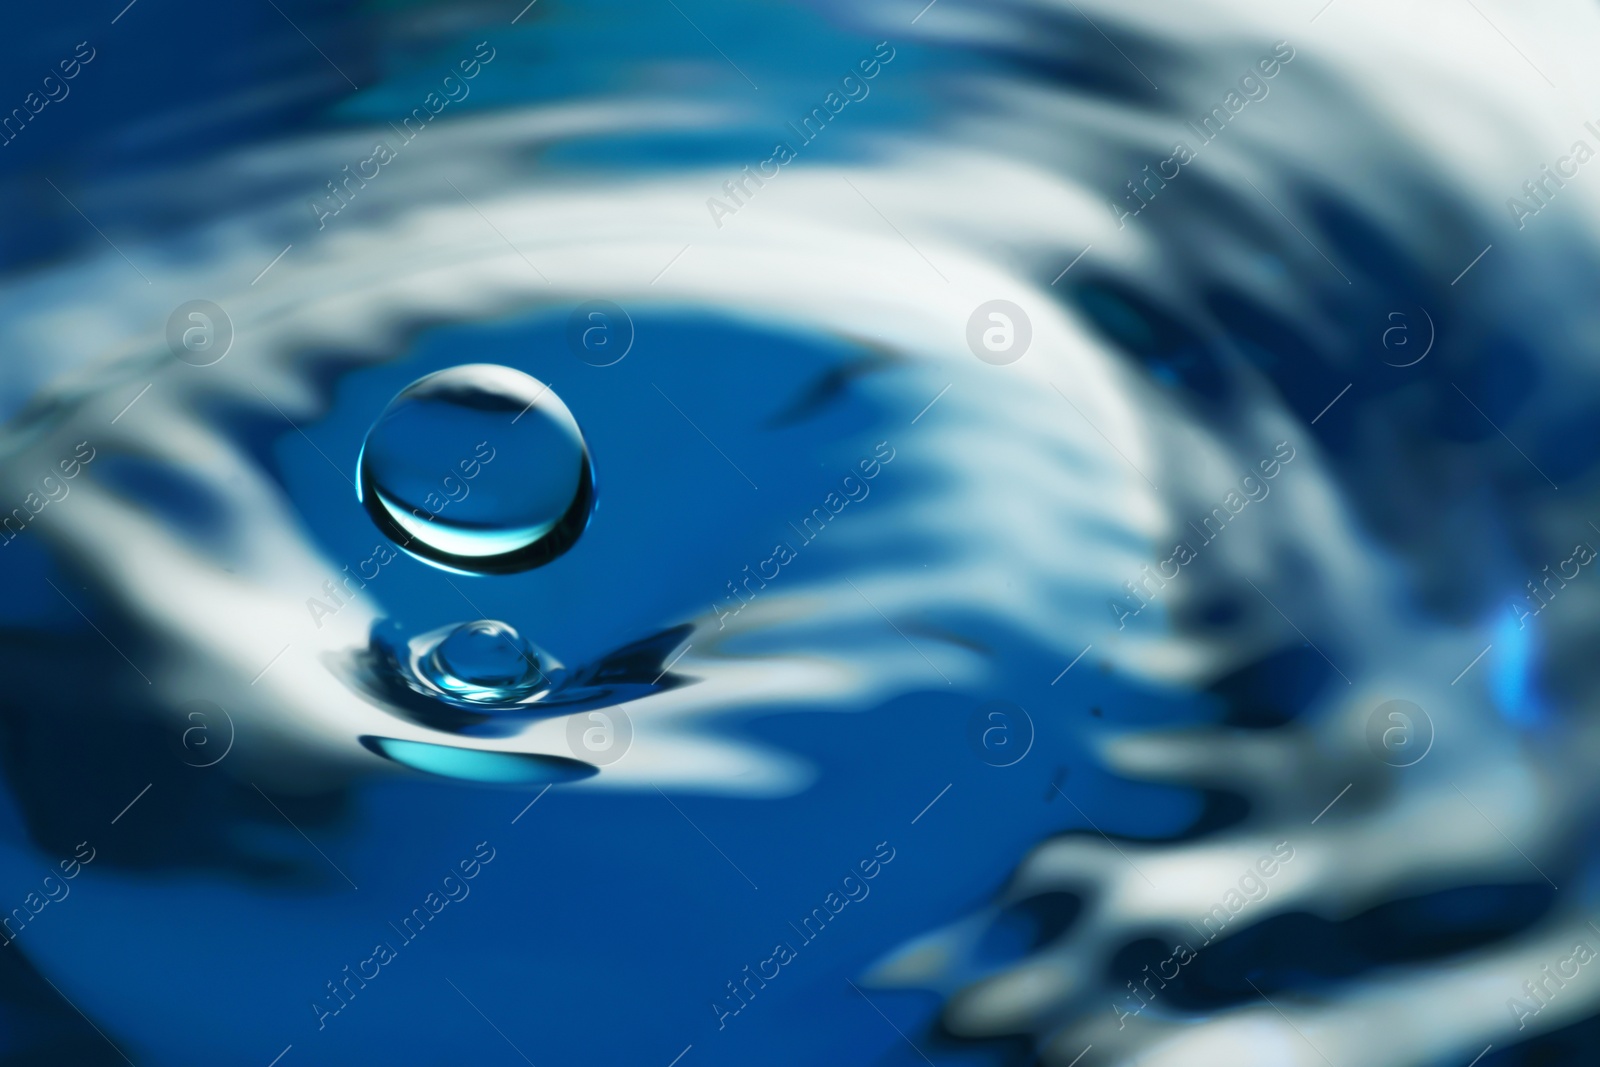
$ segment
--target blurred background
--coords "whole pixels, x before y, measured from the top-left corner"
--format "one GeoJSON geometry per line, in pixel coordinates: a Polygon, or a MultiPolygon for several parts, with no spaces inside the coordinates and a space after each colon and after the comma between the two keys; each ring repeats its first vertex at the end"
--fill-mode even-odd
{"type": "Polygon", "coordinates": [[[1588,1064],[1600,1032],[1600,904],[1595,849],[1600,413],[1594,290],[1600,234],[1600,16],[1589,3],[1419,0],[880,2],[114,2],[11,11],[0,66],[0,653],[10,678],[0,740],[0,1064],[842,1064],[1427,1067],[1588,1064]]]}

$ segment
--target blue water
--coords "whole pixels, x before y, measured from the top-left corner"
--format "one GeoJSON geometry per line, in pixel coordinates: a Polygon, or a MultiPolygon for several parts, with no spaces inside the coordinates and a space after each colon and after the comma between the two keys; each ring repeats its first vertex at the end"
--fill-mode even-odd
{"type": "MultiPolygon", "coordinates": [[[[785,4],[269,5],[215,10],[143,0],[123,10],[13,12],[0,113],[88,40],[94,55],[0,152],[6,202],[0,381],[0,620],[10,693],[0,732],[0,1063],[1057,1064],[1467,1064],[1583,1063],[1600,1006],[1585,969],[1543,1004],[1523,984],[1600,935],[1595,883],[1590,569],[1597,426],[1583,287],[1596,259],[1577,225],[1507,228],[1498,176],[1440,165],[1409,131],[1435,124],[1522,174],[1521,124],[1554,123],[1506,73],[1473,126],[1437,102],[1489,76],[1475,52],[1372,67],[1368,15],[1215,4],[1213,34],[1181,32],[1166,5],[785,4]],[[1199,160],[1144,196],[1123,189],[1287,34],[1299,50],[1199,160]],[[1031,319],[1016,359],[968,347],[997,304],[1031,319]],[[174,349],[198,299],[227,352],[174,349]]],[[[1575,187],[1540,210],[1596,214],[1575,187]]]]}

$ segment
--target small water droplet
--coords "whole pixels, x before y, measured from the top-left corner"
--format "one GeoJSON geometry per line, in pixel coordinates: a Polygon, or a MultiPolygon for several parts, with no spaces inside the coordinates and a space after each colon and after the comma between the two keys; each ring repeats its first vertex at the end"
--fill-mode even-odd
{"type": "Polygon", "coordinates": [[[368,433],[361,452],[358,497],[383,533],[411,555],[451,570],[483,574],[511,573],[544,565],[570,549],[586,527],[594,504],[593,474],[587,447],[572,413],[547,385],[515,369],[491,364],[466,364],[424,376],[395,395],[368,433]]]}
{"type": "Polygon", "coordinates": [[[599,769],[580,760],[540,754],[482,750],[415,741],[366,735],[359,742],[370,751],[409,768],[444,777],[487,783],[517,785],[570,782],[593,776],[599,769]]]}
{"type": "Polygon", "coordinates": [[[507,623],[484,619],[461,624],[448,633],[419,663],[420,671],[429,682],[457,698],[478,703],[509,703],[523,699],[548,683],[533,646],[507,623]]]}

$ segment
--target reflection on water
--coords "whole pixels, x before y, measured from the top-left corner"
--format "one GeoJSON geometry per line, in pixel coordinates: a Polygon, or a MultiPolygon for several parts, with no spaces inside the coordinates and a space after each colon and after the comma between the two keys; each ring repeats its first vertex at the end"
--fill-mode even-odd
{"type": "Polygon", "coordinates": [[[455,1062],[517,1055],[537,1063],[1468,1064],[1586,1063],[1600,997],[1590,829],[1597,739],[1582,710],[1593,684],[1595,398],[1586,294],[1600,194],[1572,175],[1534,214],[1500,207],[1581,125],[1595,13],[1408,7],[1132,4],[569,5],[547,0],[518,12],[470,5],[193,13],[141,3],[115,17],[29,11],[15,66],[43,71],[88,34],[96,60],[5,146],[14,222],[0,302],[5,666],[0,887],[5,1063],[455,1062]],[[391,959],[378,951],[436,892],[469,841],[494,841],[495,869],[452,920],[391,959]],[[894,874],[868,883],[864,856],[893,842],[894,874]],[[177,54],[197,64],[181,87],[159,72],[177,54]]]}

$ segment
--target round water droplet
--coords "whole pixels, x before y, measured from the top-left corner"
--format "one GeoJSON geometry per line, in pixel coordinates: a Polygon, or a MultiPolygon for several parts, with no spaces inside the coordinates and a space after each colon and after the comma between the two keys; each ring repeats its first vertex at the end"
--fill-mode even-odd
{"type": "Polygon", "coordinates": [[[458,625],[426,655],[420,659],[419,669],[427,681],[457,698],[480,703],[510,703],[523,699],[548,683],[534,648],[509,624],[493,620],[478,620],[458,625]]]}
{"type": "Polygon", "coordinates": [[[396,395],[369,431],[361,451],[358,497],[381,531],[409,554],[448,569],[484,574],[517,572],[546,564],[571,548],[586,527],[594,502],[593,476],[587,447],[572,413],[547,385],[515,369],[492,364],[468,364],[426,375],[396,395]]]}

